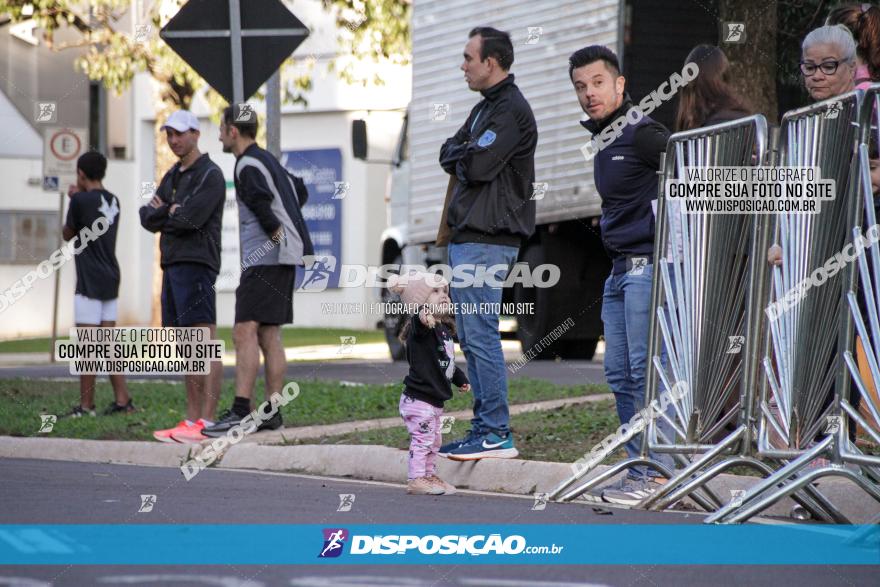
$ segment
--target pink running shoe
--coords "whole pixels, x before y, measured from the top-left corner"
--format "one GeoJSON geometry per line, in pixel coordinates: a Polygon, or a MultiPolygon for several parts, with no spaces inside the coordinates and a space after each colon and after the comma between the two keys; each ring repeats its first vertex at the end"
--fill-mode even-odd
{"type": "Polygon", "coordinates": [[[210,438],[203,435],[202,431],[206,425],[204,419],[198,419],[192,426],[181,429],[180,427],[171,429],[171,439],[180,443],[199,443],[204,440],[208,440],[210,438]]]}
{"type": "Polygon", "coordinates": [[[171,443],[177,442],[171,437],[174,432],[183,432],[196,424],[188,424],[185,420],[178,423],[175,427],[163,430],[158,430],[153,432],[153,437],[160,442],[171,443]]]}

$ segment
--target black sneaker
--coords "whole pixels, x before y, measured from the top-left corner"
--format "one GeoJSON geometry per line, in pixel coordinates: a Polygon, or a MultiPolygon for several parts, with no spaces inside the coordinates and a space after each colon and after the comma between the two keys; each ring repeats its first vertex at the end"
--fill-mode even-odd
{"type": "Polygon", "coordinates": [[[258,426],[257,431],[276,430],[283,426],[282,415],[278,409],[272,417],[267,420],[263,422],[258,426]]]}
{"type": "Polygon", "coordinates": [[[205,436],[214,438],[219,437],[224,435],[232,428],[239,425],[244,416],[240,416],[230,409],[223,412],[217,422],[213,426],[202,428],[202,434],[205,436]]]}
{"type": "Polygon", "coordinates": [[[79,418],[87,416],[96,417],[96,412],[94,406],[89,409],[84,408],[80,405],[77,405],[72,408],[71,412],[67,414],[67,417],[74,418],[79,418]]]}
{"type": "Polygon", "coordinates": [[[126,413],[132,413],[136,411],[136,410],[131,399],[124,405],[119,405],[114,401],[103,411],[102,415],[112,415],[126,413]]]}

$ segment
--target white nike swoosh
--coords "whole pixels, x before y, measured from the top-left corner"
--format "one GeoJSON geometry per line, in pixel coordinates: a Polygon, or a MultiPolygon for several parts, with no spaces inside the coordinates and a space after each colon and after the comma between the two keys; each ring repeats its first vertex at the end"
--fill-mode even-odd
{"type": "Polygon", "coordinates": [[[491,449],[499,447],[503,445],[506,441],[506,440],[493,444],[489,444],[485,439],[482,443],[482,448],[487,449],[491,449]]]}

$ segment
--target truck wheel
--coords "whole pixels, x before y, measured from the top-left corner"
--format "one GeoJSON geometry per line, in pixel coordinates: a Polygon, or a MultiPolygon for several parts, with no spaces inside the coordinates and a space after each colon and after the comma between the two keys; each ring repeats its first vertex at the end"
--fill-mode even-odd
{"type": "MultiPolygon", "coordinates": [[[[514,303],[532,303],[534,310],[534,314],[523,314],[517,316],[517,337],[520,341],[523,355],[530,352],[531,358],[540,360],[553,359],[556,354],[551,349],[537,346],[546,333],[548,311],[547,290],[542,288],[526,288],[517,282],[514,286],[514,303]]],[[[539,244],[531,244],[520,257],[520,262],[526,262],[531,269],[543,263],[544,259],[543,247],[539,244]]]]}
{"type": "MultiPolygon", "coordinates": [[[[405,360],[405,348],[398,338],[405,322],[406,315],[398,313],[386,313],[383,317],[383,325],[386,341],[393,361],[401,361],[405,360]]],[[[388,308],[400,302],[400,297],[386,288],[382,288],[382,296],[383,308],[388,308]]],[[[393,262],[398,268],[402,263],[402,257],[398,256],[393,262]]]]}

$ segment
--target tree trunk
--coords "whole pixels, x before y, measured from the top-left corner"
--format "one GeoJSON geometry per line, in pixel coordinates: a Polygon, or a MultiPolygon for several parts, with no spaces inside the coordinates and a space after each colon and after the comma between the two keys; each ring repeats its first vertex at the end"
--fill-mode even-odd
{"type": "Polygon", "coordinates": [[[742,43],[725,43],[723,37],[719,39],[719,45],[728,56],[731,66],[731,83],[740,95],[747,99],[754,112],[763,114],[767,118],[769,125],[778,123],[777,82],[777,4],[776,0],[719,0],[720,21],[745,23],[746,40],[742,43]]]}

